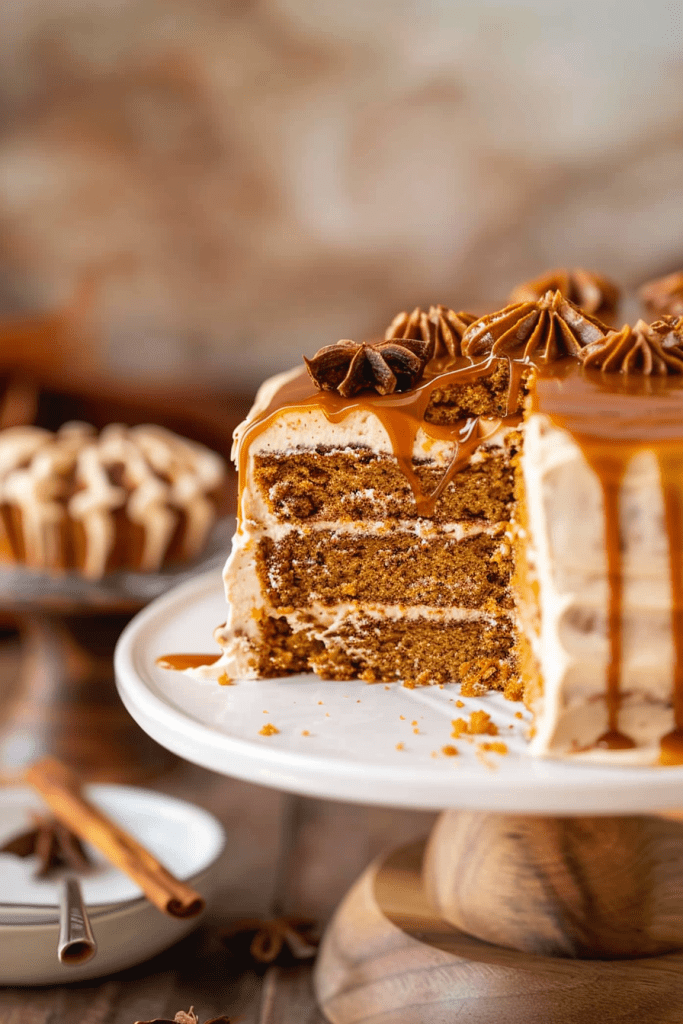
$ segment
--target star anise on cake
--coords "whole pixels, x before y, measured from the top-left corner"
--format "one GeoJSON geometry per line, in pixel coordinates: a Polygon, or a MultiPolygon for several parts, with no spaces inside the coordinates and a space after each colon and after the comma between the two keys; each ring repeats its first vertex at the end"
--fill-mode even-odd
{"type": "Polygon", "coordinates": [[[621,330],[609,332],[604,338],[590,344],[581,351],[581,359],[587,368],[598,368],[605,372],[618,372],[626,374],[658,375],[683,374],[683,318],[664,317],[650,325],[640,319],[634,326],[624,325],[621,330]]]}
{"type": "MultiPolygon", "coordinates": [[[[136,1021],[135,1024],[199,1024],[199,1018],[194,1012],[194,1008],[191,1006],[189,1011],[178,1011],[172,1020],[168,1018],[156,1018],[146,1021],[136,1021]]],[[[208,1019],[203,1024],[230,1024],[230,1018],[224,1015],[208,1019]]]]}
{"type": "Polygon", "coordinates": [[[547,292],[539,300],[514,303],[497,312],[483,316],[466,330],[462,343],[463,354],[472,357],[487,355],[507,355],[520,360],[548,363],[565,356],[578,356],[585,346],[605,336],[609,328],[598,319],[582,310],[556,290],[547,292]]]}
{"type": "Polygon", "coordinates": [[[10,853],[23,858],[35,855],[38,863],[35,873],[36,877],[44,877],[54,870],[66,867],[78,872],[85,872],[93,866],[79,838],[57,819],[50,817],[33,814],[33,827],[12,838],[0,848],[0,853],[10,853]]]}
{"type": "Polygon", "coordinates": [[[683,271],[678,271],[664,277],[648,282],[639,289],[639,295],[648,312],[654,316],[668,315],[675,316],[683,316],[683,271]]]}
{"type": "Polygon", "coordinates": [[[319,941],[319,934],[317,924],[309,919],[290,917],[278,917],[271,919],[245,919],[237,920],[221,932],[221,940],[232,952],[241,953],[240,947],[248,947],[249,958],[260,964],[271,964],[284,957],[296,960],[312,959],[316,954],[319,941]]]}
{"type": "Polygon", "coordinates": [[[431,355],[432,343],[419,338],[384,341],[371,343],[342,340],[336,344],[320,349],[310,360],[304,357],[304,362],[315,385],[321,390],[336,391],[344,397],[350,397],[364,390],[374,390],[382,396],[412,389],[422,375],[431,355]]]}
{"type": "Polygon", "coordinates": [[[565,269],[561,268],[549,271],[538,277],[520,284],[510,293],[509,302],[514,303],[537,300],[543,297],[547,291],[560,291],[564,297],[589,314],[601,318],[612,318],[616,313],[620,296],[620,289],[613,282],[599,274],[580,268],[565,269]]]}
{"type": "Polygon", "coordinates": [[[432,305],[427,313],[418,306],[411,313],[401,312],[393,320],[385,332],[385,340],[411,339],[416,340],[420,339],[432,344],[432,356],[438,357],[448,355],[454,358],[461,355],[461,345],[462,337],[467,327],[477,319],[474,315],[462,311],[457,312],[443,305],[432,305]]]}

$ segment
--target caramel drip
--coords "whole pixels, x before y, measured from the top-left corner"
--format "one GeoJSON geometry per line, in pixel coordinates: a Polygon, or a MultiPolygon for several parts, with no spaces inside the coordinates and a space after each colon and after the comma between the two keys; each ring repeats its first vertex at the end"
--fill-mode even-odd
{"type": "Polygon", "coordinates": [[[672,628],[674,644],[674,686],[673,695],[674,729],[661,739],[661,763],[669,765],[683,764],[683,558],[683,467],[680,460],[680,453],[668,451],[659,454],[659,464],[664,488],[665,519],[669,545],[669,561],[672,613],[672,628]]]}
{"type": "Polygon", "coordinates": [[[534,410],[547,414],[557,426],[569,431],[600,482],[603,498],[609,599],[607,622],[609,649],[606,696],[608,727],[596,745],[610,749],[628,749],[634,746],[634,741],[619,729],[619,715],[623,697],[621,686],[623,623],[623,570],[620,546],[619,513],[619,494],[622,481],[631,459],[642,450],[653,451],[658,461],[665,503],[665,524],[668,542],[674,652],[672,699],[675,729],[661,740],[661,762],[667,764],[683,764],[683,386],[675,377],[664,377],[656,381],[637,375],[629,377],[583,369],[573,362],[540,370],[533,396],[534,410]]]}
{"type": "Polygon", "coordinates": [[[512,416],[516,414],[520,405],[520,393],[522,384],[525,374],[529,369],[529,364],[523,360],[519,360],[509,359],[509,368],[510,376],[506,408],[506,416],[512,416]]]}
{"type": "MultiPolygon", "coordinates": [[[[458,424],[440,425],[427,422],[424,418],[434,391],[458,384],[465,385],[492,373],[498,361],[489,359],[475,364],[464,358],[432,360],[420,384],[410,392],[382,396],[368,391],[346,399],[333,391],[311,391],[310,377],[304,372],[281,387],[266,409],[248,425],[240,440],[238,459],[240,496],[238,521],[241,521],[242,492],[246,479],[247,459],[251,445],[285,409],[287,413],[304,415],[309,409],[320,409],[331,424],[340,422],[355,411],[371,411],[381,422],[388,435],[394,455],[414,494],[419,515],[428,518],[433,516],[436,503],[454,476],[468,461],[473,452],[500,427],[502,418],[474,416],[458,424]],[[436,488],[430,493],[424,493],[413,464],[413,455],[416,438],[421,428],[433,440],[454,444],[454,452],[436,488]]],[[[526,365],[510,360],[510,383],[507,408],[516,411],[523,372],[526,365]]]]}
{"type": "Polygon", "coordinates": [[[621,703],[621,688],[620,683],[623,641],[622,632],[623,578],[620,548],[619,495],[621,482],[625,473],[628,456],[617,450],[616,457],[610,453],[605,453],[602,446],[588,443],[584,437],[582,447],[587,461],[597,475],[602,487],[608,586],[609,590],[607,625],[609,644],[606,699],[608,718],[608,730],[598,738],[596,746],[613,750],[628,749],[634,746],[633,741],[619,730],[619,714],[621,703]]]}
{"type": "Polygon", "coordinates": [[[219,660],[220,655],[210,654],[171,654],[164,655],[156,659],[156,663],[159,667],[171,670],[182,671],[212,665],[219,660]]]}

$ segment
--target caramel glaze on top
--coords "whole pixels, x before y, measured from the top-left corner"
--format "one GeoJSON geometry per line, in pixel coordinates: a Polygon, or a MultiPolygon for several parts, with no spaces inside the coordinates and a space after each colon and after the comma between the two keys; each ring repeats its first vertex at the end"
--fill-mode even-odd
{"type": "Polygon", "coordinates": [[[602,489],[609,588],[608,621],[609,654],[606,697],[609,727],[596,746],[615,750],[635,747],[634,741],[620,730],[623,573],[619,524],[619,490],[629,462],[641,450],[653,451],[659,463],[666,511],[672,602],[672,627],[675,657],[672,699],[675,729],[661,740],[661,763],[683,764],[683,377],[628,376],[584,368],[578,359],[570,357],[539,366],[503,355],[474,362],[464,358],[432,360],[419,384],[409,392],[383,396],[367,391],[345,399],[335,392],[315,390],[305,370],[279,388],[267,408],[248,424],[241,437],[238,454],[240,490],[245,486],[248,453],[252,444],[282,412],[305,414],[310,409],[320,410],[330,422],[339,422],[354,411],[368,410],[378,417],[389,436],[397,462],[411,485],[421,517],[432,517],[437,500],[459,469],[465,466],[475,449],[502,425],[517,423],[521,382],[531,367],[536,371],[528,378],[532,410],[547,415],[554,424],[570,433],[599,480],[602,489]],[[503,357],[511,367],[505,419],[474,417],[445,427],[424,421],[424,415],[434,390],[471,382],[492,373],[503,357]],[[424,494],[412,463],[414,444],[420,427],[430,438],[457,442],[454,454],[434,492],[424,494]]]}

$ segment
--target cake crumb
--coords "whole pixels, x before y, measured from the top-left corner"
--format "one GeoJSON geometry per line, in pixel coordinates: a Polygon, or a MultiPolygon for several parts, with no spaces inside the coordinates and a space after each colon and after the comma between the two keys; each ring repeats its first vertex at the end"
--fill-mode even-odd
{"type": "Polygon", "coordinates": [[[310,730],[303,730],[301,734],[303,736],[307,737],[311,735],[309,731],[310,730]]]}
{"type": "Polygon", "coordinates": [[[461,708],[465,707],[465,703],[461,700],[459,699],[455,701],[455,703],[456,707],[461,708]]]}
{"type": "Polygon", "coordinates": [[[271,723],[267,723],[259,730],[259,734],[265,736],[269,736],[280,733],[280,730],[271,723]]]}
{"type": "Polygon", "coordinates": [[[402,684],[404,688],[413,689],[416,687],[416,683],[412,680],[405,679],[402,684]]]}
{"type": "Polygon", "coordinates": [[[401,715],[399,716],[400,720],[405,721],[405,716],[401,715]]]}
{"type": "Polygon", "coordinates": [[[385,690],[390,690],[390,686],[389,685],[385,685],[385,690]]]}
{"type": "Polygon", "coordinates": [[[419,734],[419,728],[415,727],[417,728],[413,728],[413,733],[415,734],[419,734]]]}
{"type": "Polygon", "coordinates": [[[412,726],[416,726],[418,725],[418,721],[417,720],[413,720],[411,723],[412,726]]]}
{"type": "Polygon", "coordinates": [[[505,743],[498,741],[483,742],[479,745],[480,749],[484,751],[497,753],[503,755],[508,754],[508,748],[505,743]]]}
{"type": "Polygon", "coordinates": [[[323,705],[324,702],[321,700],[319,700],[318,703],[318,705],[323,705]]]}
{"type": "Polygon", "coordinates": [[[523,719],[523,714],[519,711],[518,710],[515,714],[515,718],[520,719],[520,720],[523,719]]]}
{"type": "Polygon", "coordinates": [[[234,681],[226,673],[222,673],[218,678],[218,684],[222,686],[230,686],[235,685],[234,681]]]}
{"type": "Polygon", "coordinates": [[[451,735],[454,738],[458,738],[463,735],[489,735],[493,736],[498,735],[498,728],[491,720],[491,716],[483,710],[471,712],[469,722],[462,718],[452,720],[451,724],[453,728],[451,735]]]}
{"type": "Polygon", "coordinates": [[[266,714],[270,713],[266,710],[263,710],[264,715],[265,714],[266,714]]]}
{"type": "Polygon", "coordinates": [[[361,703],[361,699],[357,699],[356,703],[361,703]]]}
{"type": "Polygon", "coordinates": [[[401,751],[405,749],[405,746],[403,742],[400,742],[396,744],[395,748],[397,751],[401,751]]]}
{"type": "Polygon", "coordinates": [[[488,734],[494,736],[498,734],[498,728],[491,720],[491,716],[483,710],[471,712],[468,731],[472,735],[488,734]]]}
{"type": "Polygon", "coordinates": [[[460,753],[455,746],[451,745],[446,745],[441,748],[444,755],[449,757],[456,756],[460,753]]]}
{"type": "Polygon", "coordinates": [[[330,717],[330,713],[325,713],[325,717],[330,717]]]}

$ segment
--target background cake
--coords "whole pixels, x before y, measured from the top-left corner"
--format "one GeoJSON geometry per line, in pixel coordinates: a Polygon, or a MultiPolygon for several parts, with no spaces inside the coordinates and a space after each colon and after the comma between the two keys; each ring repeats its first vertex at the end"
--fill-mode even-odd
{"type": "Polygon", "coordinates": [[[100,432],[84,423],[67,423],[55,433],[36,426],[20,426],[0,431],[0,512],[2,519],[0,549],[5,560],[20,562],[31,568],[52,572],[73,569],[94,580],[115,569],[157,570],[166,562],[185,561],[200,555],[216,518],[223,495],[226,473],[222,458],[202,445],[183,438],[159,426],[146,425],[129,428],[114,423],[100,432]]]}

